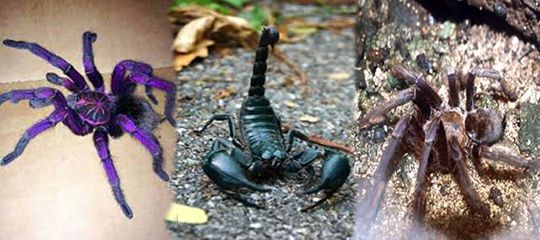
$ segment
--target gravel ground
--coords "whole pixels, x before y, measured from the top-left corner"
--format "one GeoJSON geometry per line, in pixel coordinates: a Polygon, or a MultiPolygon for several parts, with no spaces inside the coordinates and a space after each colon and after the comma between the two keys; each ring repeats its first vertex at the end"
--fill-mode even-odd
{"type": "MultiPolygon", "coordinates": [[[[381,59],[371,58],[380,63],[371,71],[366,68],[361,69],[368,87],[366,91],[359,92],[357,116],[362,116],[380,102],[394,95],[398,91],[391,87],[392,83],[388,69],[393,65],[402,64],[420,73],[438,89],[443,98],[447,100],[446,75],[460,69],[464,71],[476,66],[498,70],[517,93],[518,99],[515,103],[501,98],[500,86],[485,78],[478,78],[476,87],[477,105],[493,109],[506,116],[506,126],[503,138],[496,145],[514,154],[532,158],[539,158],[529,151],[519,151],[525,148],[519,141],[525,133],[519,130],[525,123],[522,117],[525,104],[539,105],[540,87],[534,80],[540,75],[540,54],[532,45],[524,42],[517,37],[494,31],[488,26],[483,24],[477,25],[465,21],[458,24],[446,21],[438,21],[428,15],[425,27],[414,29],[390,22],[381,25],[367,49],[387,51],[387,58],[381,59]],[[432,65],[434,72],[424,71],[416,61],[422,53],[432,65]],[[403,47],[410,55],[409,59],[403,58],[403,47]],[[402,54],[396,45],[397,41],[403,43],[402,54]]],[[[483,167],[497,173],[480,177],[471,165],[469,173],[473,179],[473,183],[483,202],[489,204],[492,216],[482,217],[470,213],[455,182],[450,175],[435,173],[431,175],[432,184],[427,195],[427,213],[428,239],[538,239],[540,231],[538,205],[540,201],[539,177],[537,173],[525,174],[519,170],[499,164],[484,160],[483,167]],[[498,207],[489,196],[493,186],[501,191],[504,204],[498,207]]],[[[417,162],[410,156],[405,158],[388,186],[386,199],[375,223],[372,237],[376,239],[402,239],[410,226],[412,209],[414,185],[418,166],[417,162]]],[[[412,110],[412,103],[392,111],[387,122],[379,126],[366,131],[354,131],[355,160],[358,164],[358,176],[370,181],[398,117],[412,110]]],[[[411,10],[418,13],[424,10],[411,10]]],[[[464,94],[459,98],[464,101],[464,94]]]]}
{"type": "MultiPolygon", "coordinates": [[[[354,181],[350,178],[335,197],[313,212],[301,213],[299,209],[319,199],[322,195],[303,196],[297,193],[302,187],[302,181],[307,177],[304,173],[294,176],[282,176],[262,183],[276,188],[268,193],[248,193],[248,196],[264,204],[268,209],[262,210],[246,207],[222,193],[217,188],[203,172],[201,166],[204,155],[209,150],[212,140],[217,137],[228,137],[227,123],[215,123],[200,137],[192,131],[199,127],[215,113],[237,113],[243,100],[246,96],[255,52],[248,49],[236,49],[224,55],[213,54],[199,63],[194,64],[180,73],[178,90],[180,97],[177,131],[180,137],[177,148],[176,172],[171,181],[171,187],[177,193],[176,200],[180,203],[205,209],[209,215],[209,223],[200,225],[169,224],[170,233],[177,239],[343,239],[352,234],[354,223],[354,181]],[[224,92],[234,92],[231,96],[215,99],[224,92]]],[[[354,89],[351,71],[354,59],[352,29],[339,32],[321,31],[303,41],[292,44],[278,44],[279,48],[289,56],[290,60],[300,65],[308,75],[307,94],[301,94],[304,87],[299,85],[291,70],[271,56],[268,63],[266,94],[283,123],[310,134],[317,134],[327,139],[343,143],[349,143],[349,128],[352,122],[354,89]],[[312,123],[300,121],[301,117],[306,115],[315,116],[320,120],[312,123]]],[[[321,162],[315,163],[317,173],[321,162]]]]}

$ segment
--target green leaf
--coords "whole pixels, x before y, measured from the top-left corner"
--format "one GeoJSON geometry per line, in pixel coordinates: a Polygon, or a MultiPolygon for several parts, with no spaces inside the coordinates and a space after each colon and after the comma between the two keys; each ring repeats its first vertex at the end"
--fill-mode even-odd
{"type": "Polygon", "coordinates": [[[236,8],[239,8],[243,6],[248,0],[221,0],[221,1],[226,3],[236,8]]]}
{"type": "Polygon", "coordinates": [[[258,6],[256,6],[248,10],[246,10],[240,13],[239,16],[247,20],[250,24],[253,28],[254,27],[258,32],[266,22],[267,18],[267,14],[265,10],[258,6]]]}

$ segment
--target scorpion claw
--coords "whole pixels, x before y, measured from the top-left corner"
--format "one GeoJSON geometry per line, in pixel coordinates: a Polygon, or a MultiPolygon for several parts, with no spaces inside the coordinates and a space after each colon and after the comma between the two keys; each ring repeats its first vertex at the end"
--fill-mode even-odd
{"type": "Polygon", "coordinates": [[[247,179],[240,164],[223,149],[211,151],[206,157],[206,161],[203,165],[203,169],[207,176],[217,185],[223,189],[242,188],[247,188],[256,191],[266,192],[271,191],[271,189],[254,183],[247,179]]]}
{"type": "Polygon", "coordinates": [[[329,198],[344,184],[350,173],[351,169],[349,164],[349,160],[344,155],[334,151],[330,150],[326,150],[324,154],[325,160],[321,170],[321,178],[320,182],[313,187],[304,191],[303,194],[311,194],[316,193],[322,190],[326,193],[326,196],[315,204],[302,210],[302,211],[306,211],[319,205],[325,201],[329,198]]]}

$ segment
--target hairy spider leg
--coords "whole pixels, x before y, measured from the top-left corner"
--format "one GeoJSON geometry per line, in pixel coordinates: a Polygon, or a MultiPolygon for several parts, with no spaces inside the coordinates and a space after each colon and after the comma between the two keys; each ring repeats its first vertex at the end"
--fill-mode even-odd
{"type": "Polygon", "coordinates": [[[14,90],[0,94],[0,105],[9,99],[13,104],[17,103],[21,100],[29,100],[29,103],[32,108],[38,108],[46,106],[52,104],[55,106],[55,109],[62,109],[67,108],[67,104],[64,96],[57,89],[45,87],[30,89],[24,89],[14,90]]]}
{"type": "Polygon", "coordinates": [[[398,163],[405,153],[401,142],[410,124],[411,115],[408,115],[401,118],[396,125],[387,146],[382,155],[382,159],[377,168],[374,175],[374,185],[367,193],[366,197],[358,204],[356,226],[355,234],[368,234],[372,224],[376,217],[384,198],[385,190],[390,179],[397,169],[398,163]]]}
{"type": "Polygon", "coordinates": [[[51,83],[57,85],[61,86],[67,89],[72,92],[78,92],[77,87],[73,81],[71,79],[58,76],[57,74],[50,72],[46,74],[46,80],[51,83]]]}
{"type": "Polygon", "coordinates": [[[97,34],[88,31],[83,33],[83,63],[86,75],[94,87],[97,92],[104,93],[104,85],[102,76],[95,66],[94,60],[94,56],[93,52],[92,43],[96,41],[97,37],[97,34]]]}
{"type": "Polygon", "coordinates": [[[3,41],[4,45],[15,48],[20,49],[26,49],[35,55],[43,59],[52,65],[62,70],[74,83],[76,92],[85,91],[89,89],[82,75],[70,64],[62,58],[56,55],[39,45],[35,43],[26,42],[22,41],[16,41],[7,39],[3,41]]]}
{"type": "Polygon", "coordinates": [[[198,134],[200,134],[203,132],[215,121],[228,121],[229,130],[229,134],[232,140],[234,145],[239,148],[243,148],[243,144],[237,139],[236,134],[236,125],[234,120],[234,116],[231,114],[214,114],[203,126],[201,129],[194,131],[198,134]]]}
{"type": "Polygon", "coordinates": [[[448,84],[449,88],[448,87],[449,99],[449,105],[452,107],[459,107],[459,92],[456,81],[456,75],[454,74],[449,74],[447,77],[448,84]]]}
{"type": "Polygon", "coordinates": [[[456,165],[456,166],[452,174],[458,185],[460,189],[463,194],[465,201],[471,209],[485,216],[489,215],[490,211],[489,207],[482,202],[478,194],[475,189],[471,179],[467,171],[467,167],[465,161],[465,157],[462,151],[459,146],[458,140],[454,137],[449,138],[451,139],[447,139],[450,154],[449,155],[451,159],[456,165]]]}
{"type": "Polygon", "coordinates": [[[108,138],[107,134],[105,130],[100,128],[95,131],[93,136],[93,140],[99,156],[104,168],[110,185],[115,198],[117,202],[120,206],[125,216],[131,219],[133,217],[133,213],[130,207],[126,201],[122,190],[120,184],[120,180],[117,174],[114,164],[110,155],[109,148],[108,138]]]}
{"type": "Polygon", "coordinates": [[[431,150],[435,140],[437,136],[437,132],[441,127],[441,120],[437,117],[428,123],[429,124],[428,129],[425,136],[422,153],[420,157],[419,165],[419,169],[417,175],[414,195],[413,218],[415,221],[412,230],[416,229],[423,221],[423,216],[425,216],[426,202],[426,196],[429,186],[430,182],[428,170],[429,161],[431,154],[431,150]]]}
{"type": "Polygon", "coordinates": [[[145,90],[148,97],[154,104],[157,104],[157,100],[150,89],[156,88],[166,92],[165,115],[168,121],[174,126],[176,121],[172,115],[174,110],[174,104],[176,96],[176,89],[174,84],[165,80],[152,76],[152,68],[147,64],[130,60],[124,60],[117,64],[113,70],[111,87],[114,95],[123,95],[131,92],[133,84],[140,84],[145,86],[145,90]],[[131,72],[126,75],[127,71],[131,72]]]}
{"type": "Polygon", "coordinates": [[[137,127],[134,121],[130,119],[127,115],[119,114],[116,118],[116,120],[122,129],[138,140],[151,154],[153,158],[153,170],[164,182],[169,180],[168,174],[163,171],[162,166],[163,158],[162,153],[162,149],[159,143],[153,134],[148,133],[137,127]]]}
{"type": "Polygon", "coordinates": [[[134,82],[145,86],[147,90],[147,95],[152,99],[152,98],[157,101],[153,95],[148,90],[149,89],[156,88],[166,92],[165,110],[164,112],[167,119],[173,127],[175,124],[175,120],[173,116],[174,106],[175,101],[176,97],[176,88],[174,84],[168,81],[148,75],[133,72],[129,75],[127,79],[129,79],[134,82]]]}
{"type": "Polygon", "coordinates": [[[51,88],[43,87],[44,88],[14,90],[0,94],[0,105],[9,99],[12,103],[16,103],[22,100],[29,100],[30,106],[33,108],[41,107],[53,104],[56,110],[46,118],[35,124],[25,132],[18,142],[14,151],[3,158],[0,165],[6,165],[22,154],[22,153],[31,139],[47,129],[55,125],[59,122],[63,120],[68,112],[66,101],[62,93],[55,89],[51,88]]]}
{"type": "Polygon", "coordinates": [[[478,159],[485,158],[494,161],[502,162],[514,167],[527,168],[534,170],[540,170],[540,159],[534,159],[529,161],[525,158],[518,156],[516,156],[500,149],[497,149],[482,145],[480,145],[476,151],[478,151],[478,159]]]}
{"type": "Polygon", "coordinates": [[[38,122],[25,131],[25,132],[19,140],[13,152],[8,154],[1,160],[0,165],[4,166],[8,164],[14,160],[22,154],[29,142],[31,140],[38,135],[48,129],[54,126],[59,122],[61,122],[64,118],[66,113],[65,110],[55,110],[46,118],[38,122]]]}
{"type": "Polygon", "coordinates": [[[386,119],[385,115],[391,110],[408,102],[414,99],[416,94],[416,88],[409,88],[399,92],[393,97],[381,104],[375,107],[368,113],[363,118],[359,119],[359,125],[360,129],[365,129],[382,122],[386,119]]]}
{"type": "Polygon", "coordinates": [[[43,88],[14,90],[1,94],[0,95],[0,104],[10,99],[12,103],[16,103],[21,100],[28,99],[31,107],[34,108],[43,107],[53,103],[56,109],[64,109],[65,115],[63,122],[74,134],[82,136],[92,132],[93,128],[92,126],[84,122],[77,114],[74,110],[68,108],[65,98],[57,89],[45,87],[41,87],[43,88]]]}

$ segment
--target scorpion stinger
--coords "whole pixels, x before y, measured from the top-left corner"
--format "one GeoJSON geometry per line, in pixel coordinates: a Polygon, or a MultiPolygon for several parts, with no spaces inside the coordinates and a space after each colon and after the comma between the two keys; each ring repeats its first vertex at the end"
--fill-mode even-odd
{"type": "MultiPolygon", "coordinates": [[[[306,142],[307,136],[295,130],[290,131],[286,138],[282,134],[281,122],[265,95],[264,85],[266,80],[267,60],[269,52],[269,46],[274,46],[279,38],[279,32],[275,28],[265,27],[262,31],[258,46],[256,50],[255,58],[248,96],[243,103],[238,116],[238,125],[235,125],[232,114],[216,114],[211,117],[197,133],[201,133],[214,121],[227,121],[229,126],[229,133],[233,143],[220,139],[214,140],[212,150],[207,154],[203,163],[203,170],[212,181],[223,191],[232,197],[248,206],[263,208],[246,197],[235,191],[239,188],[245,188],[257,191],[269,191],[269,188],[260,186],[250,181],[249,178],[260,179],[274,176],[280,173],[297,173],[303,170],[308,172],[308,184],[314,176],[312,163],[321,156],[316,148],[311,148],[291,154],[294,137],[306,142]],[[240,129],[240,134],[236,136],[236,129],[240,129]]],[[[327,193],[326,200],[343,185],[350,172],[349,160],[344,155],[328,150],[323,155],[325,162],[321,170],[321,182],[305,193],[315,193],[323,190],[327,193]]],[[[307,208],[310,209],[321,204],[323,200],[307,208]]]]}

